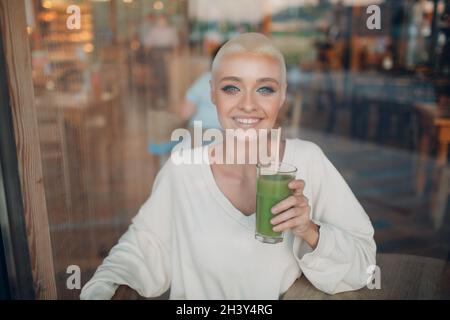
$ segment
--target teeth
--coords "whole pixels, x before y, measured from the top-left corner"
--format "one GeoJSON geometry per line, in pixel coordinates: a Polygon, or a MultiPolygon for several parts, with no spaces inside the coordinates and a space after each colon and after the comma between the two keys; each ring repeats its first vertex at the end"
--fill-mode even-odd
{"type": "Polygon", "coordinates": [[[260,121],[260,119],[250,118],[236,118],[235,120],[240,123],[245,124],[252,124],[256,123],[260,121]]]}

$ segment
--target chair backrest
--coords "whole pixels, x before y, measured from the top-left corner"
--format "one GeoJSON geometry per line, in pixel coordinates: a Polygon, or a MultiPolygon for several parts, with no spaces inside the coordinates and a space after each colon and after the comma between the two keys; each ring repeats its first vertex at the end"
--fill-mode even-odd
{"type": "Polygon", "coordinates": [[[52,224],[56,224],[64,222],[63,213],[65,210],[70,211],[72,206],[69,159],[63,111],[62,108],[38,106],[36,110],[38,122],[38,130],[43,170],[45,170],[43,176],[49,178],[44,180],[46,193],[47,205],[51,214],[51,220],[52,224]],[[65,208],[51,209],[60,202],[61,194],[63,194],[63,198],[65,202],[65,208]],[[52,172],[45,172],[47,170],[52,172]]]}

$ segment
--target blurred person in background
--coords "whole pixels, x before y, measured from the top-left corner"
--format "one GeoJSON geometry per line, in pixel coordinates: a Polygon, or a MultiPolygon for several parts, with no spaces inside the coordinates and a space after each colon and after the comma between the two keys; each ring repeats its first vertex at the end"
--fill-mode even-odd
{"type": "Polygon", "coordinates": [[[156,93],[156,107],[161,108],[167,103],[168,97],[168,73],[167,60],[172,53],[179,47],[179,41],[178,32],[176,28],[170,25],[166,16],[161,14],[157,16],[149,13],[147,21],[143,26],[140,36],[146,61],[151,65],[151,82],[154,86],[150,89],[156,93]]]}
{"type": "MultiPolygon", "coordinates": [[[[220,129],[221,127],[219,122],[215,105],[212,103],[210,95],[210,89],[211,71],[208,70],[198,77],[186,92],[184,101],[177,109],[177,113],[185,120],[189,120],[189,126],[191,130],[194,125],[194,121],[201,121],[203,129],[215,128],[220,129]]],[[[221,47],[219,44],[211,53],[211,62],[213,61],[217,53],[221,47]]]]}

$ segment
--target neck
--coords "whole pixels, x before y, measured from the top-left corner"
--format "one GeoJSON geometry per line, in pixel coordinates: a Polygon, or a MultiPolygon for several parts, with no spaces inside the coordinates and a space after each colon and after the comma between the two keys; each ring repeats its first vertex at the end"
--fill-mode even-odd
{"type": "MultiPolygon", "coordinates": [[[[268,157],[273,161],[276,154],[275,145],[272,151],[272,144],[270,138],[264,148],[254,141],[253,144],[247,141],[245,142],[231,144],[222,142],[222,143],[216,145],[213,149],[217,156],[219,149],[223,156],[223,164],[215,164],[222,167],[223,169],[233,171],[233,173],[244,176],[254,173],[256,164],[261,162],[260,151],[263,153],[267,153],[268,157]],[[260,147],[264,149],[260,150],[260,147]]],[[[279,159],[280,163],[282,161],[284,154],[286,142],[283,140],[280,141],[279,159]]],[[[213,152],[211,149],[210,154],[213,152]]]]}

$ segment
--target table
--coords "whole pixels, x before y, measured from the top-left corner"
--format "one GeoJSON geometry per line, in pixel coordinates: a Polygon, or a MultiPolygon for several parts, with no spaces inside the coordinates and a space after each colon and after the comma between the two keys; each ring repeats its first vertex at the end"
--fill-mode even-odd
{"type": "MultiPolygon", "coordinates": [[[[317,289],[309,282],[305,276],[300,277],[283,296],[283,300],[296,300],[300,299],[319,300],[332,300],[353,299],[357,300],[378,299],[450,299],[450,265],[447,261],[432,258],[408,255],[394,254],[377,254],[377,264],[380,268],[381,280],[381,288],[371,290],[366,287],[360,290],[330,295],[324,293],[317,289]]],[[[125,286],[120,286],[113,298],[114,300],[125,299],[134,300],[143,299],[133,290],[125,286]]],[[[167,294],[159,298],[168,298],[167,294]]]]}
{"type": "Polygon", "coordinates": [[[450,281],[450,265],[445,261],[432,258],[408,255],[392,254],[377,254],[377,264],[380,268],[381,280],[381,289],[370,289],[366,287],[360,290],[329,295],[318,290],[304,277],[299,278],[283,297],[286,300],[304,299],[313,300],[341,300],[345,299],[358,300],[378,299],[382,300],[403,299],[450,299],[450,288],[448,284],[450,281]]]}

